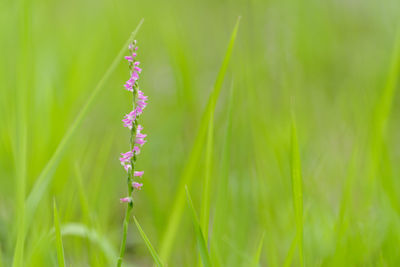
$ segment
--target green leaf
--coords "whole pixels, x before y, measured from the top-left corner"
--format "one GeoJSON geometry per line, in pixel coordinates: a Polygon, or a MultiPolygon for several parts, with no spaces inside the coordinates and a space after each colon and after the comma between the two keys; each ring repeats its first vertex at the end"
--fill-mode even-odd
{"type": "Polygon", "coordinates": [[[205,267],[211,266],[211,263],[209,253],[207,247],[206,241],[203,234],[202,229],[197,216],[188,188],[185,186],[187,200],[189,207],[191,211],[192,219],[196,234],[196,238],[198,247],[202,262],[205,267]]]}
{"type": "Polygon", "coordinates": [[[134,219],[134,220],[137,227],[148,249],[156,265],[160,267],[163,266],[163,265],[157,253],[153,247],[150,241],[145,233],[142,229],[135,216],[134,219]]]}
{"type": "Polygon", "coordinates": [[[297,134],[296,125],[294,115],[292,115],[292,134],[291,143],[292,141],[291,148],[292,146],[291,153],[291,169],[292,179],[293,199],[295,215],[296,229],[296,234],[298,241],[300,264],[302,266],[304,265],[303,246],[303,200],[301,168],[300,155],[299,155],[297,134]]]}
{"type": "Polygon", "coordinates": [[[61,266],[65,266],[65,261],[63,245],[62,241],[62,237],[60,228],[60,224],[57,210],[56,203],[55,198],[53,202],[54,223],[54,224],[56,239],[56,245],[57,253],[58,265],[61,266]]]}
{"type": "Polygon", "coordinates": [[[196,172],[196,167],[200,158],[204,146],[203,141],[206,135],[209,122],[211,117],[214,112],[217,100],[219,96],[232,52],[238,29],[240,20],[240,16],[232,33],[230,41],[220,70],[215,83],[213,91],[210,96],[208,103],[204,112],[198,132],[190,156],[181,176],[174,202],[171,209],[171,213],[161,245],[160,254],[161,258],[166,262],[168,261],[178,228],[182,216],[185,199],[185,185],[190,184],[196,172]]]}

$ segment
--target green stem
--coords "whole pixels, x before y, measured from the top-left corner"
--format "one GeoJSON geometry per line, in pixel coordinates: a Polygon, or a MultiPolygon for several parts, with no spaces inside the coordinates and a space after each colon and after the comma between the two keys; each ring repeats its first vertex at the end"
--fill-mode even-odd
{"type": "Polygon", "coordinates": [[[125,218],[123,224],[123,236],[121,244],[120,253],[117,264],[118,267],[121,267],[123,258],[125,252],[127,236],[129,221],[130,215],[133,208],[133,203],[131,202],[129,203],[128,204],[128,208],[127,206],[125,218]]]}

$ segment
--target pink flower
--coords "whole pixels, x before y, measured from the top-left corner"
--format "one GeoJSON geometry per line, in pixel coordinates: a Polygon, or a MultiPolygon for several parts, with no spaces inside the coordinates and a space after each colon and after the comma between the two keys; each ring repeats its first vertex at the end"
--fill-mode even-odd
{"type": "Polygon", "coordinates": [[[131,169],[131,165],[130,164],[126,164],[124,165],[123,165],[125,170],[126,170],[128,173],[129,169],[131,169]]]}
{"type": "Polygon", "coordinates": [[[120,202],[123,203],[131,203],[132,202],[132,198],[130,197],[123,197],[125,198],[120,198],[120,202]]]}
{"type": "Polygon", "coordinates": [[[133,68],[140,73],[142,70],[142,69],[136,66],[133,68]]]}
{"type": "Polygon", "coordinates": [[[144,138],[148,135],[144,134],[143,134],[139,132],[139,133],[136,134],[136,138],[144,138]]]}
{"type": "Polygon", "coordinates": [[[133,181],[132,186],[138,190],[141,190],[141,187],[144,185],[141,183],[134,182],[133,181]]]}
{"type": "Polygon", "coordinates": [[[138,111],[134,110],[132,111],[128,114],[125,115],[123,120],[121,121],[124,123],[124,127],[129,127],[127,128],[132,129],[133,120],[134,121],[136,120],[137,112],[138,111]]]}
{"type": "Polygon", "coordinates": [[[131,50],[133,49],[133,44],[131,44],[133,43],[129,44],[128,49],[131,50]]]}
{"type": "Polygon", "coordinates": [[[133,62],[133,60],[132,56],[125,56],[125,59],[129,61],[127,62],[133,62]]]}
{"type": "Polygon", "coordinates": [[[134,63],[134,66],[138,66],[140,63],[141,62],[137,61],[134,63]]]}
{"type": "Polygon", "coordinates": [[[136,155],[140,154],[140,148],[138,146],[134,146],[133,151],[136,155]]]}
{"type": "Polygon", "coordinates": [[[148,97],[144,95],[142,91],[138,90],[138,99],[142,101],[147,101],[148,99],[148,97]]]}
{"type": "Polygon", "coordinates": [[[133,151],[129,151],[125,153],[121,153],[121,156],[119,160],[120,160],[121,164],[128,163],[130,162],[130,160],[133,156],[133,151]]]}
{"type": "Polygon", "coordinates": [[[139,108],[143,110],[147,105],[147,103],[141,100],[139,101],[137,101],[137,102],[138,107],[141,107],[139,108]]]}
{"type": "Polygon", "coordinates": [[[140,138],[136,138],[135,143],[140,145],[144,145],[147,141],[143,139],[140,138]]]}
{"type": "Polygon", "coordinates": [[[127,81],[126,82],[124,86],[127,90],[133,92],[133,87],[135,83],[135,82],[137,79],[136,80],[132,77],[127,81]]]}
{"type": "Polygon", "coordinates": [[[139,77],[138,73],[134,71],[135,72],[132,72],[131,80],[132,79],[135,81],[139,79],[139,77]]]}
{"type": "Polygon", "coordinates": [[[144,171],[135,171],[134,174],[134,176],[141,177],[144,173],[144,171]]]}

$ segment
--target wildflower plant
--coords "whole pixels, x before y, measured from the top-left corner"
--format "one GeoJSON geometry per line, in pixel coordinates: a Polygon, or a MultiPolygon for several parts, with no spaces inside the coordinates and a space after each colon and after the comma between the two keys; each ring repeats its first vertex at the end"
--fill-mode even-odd
{"type": "Polygon", "coordinates": [[[143,184],[139,182],[145,171],[136,171],[135,168],[137,157],[140,153],[142,147],[146,142],[146,134],[142,133],[143,128],[139,123],[139,119],[143,111],[146,107],[148,98],[139,88],[138,79],[139,81],[139,76],[142,70],[139,66],[140,62],[136,60],[138,47],[136,40],[132,43],[128,47],[130,55],[125,57],[129,64],[130,77],[125,83],[124,87],[127,91],[132,93],[132,111],[125,115],[122,121],[124,126],[130,130],[130,149],[126,153],[121,153],[120,162],[127,173],[127,189],[128,194],[126,197],[120,198],[120,203],[126,203],[127,205],[125,217],[123,224],[123,236],[121,244],[120,254],[118,260],[117,266],[121,266],[125,250],[129,220],[133,206],[133,194],[135,190],[141,190],[143,184]]]}

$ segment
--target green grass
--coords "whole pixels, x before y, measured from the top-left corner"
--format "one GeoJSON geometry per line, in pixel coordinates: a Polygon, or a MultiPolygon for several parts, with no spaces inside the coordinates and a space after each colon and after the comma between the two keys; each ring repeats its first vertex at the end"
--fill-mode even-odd
{"type": "Polygon", "coordinates": [[[297,133],[296,124],[295,120],[294,115],[292,115],[291,142],[291,172],[293,195],[293,202],[295,217],[296,238],[295,238],[298,248],[300,266],[304,266],[304,262],[303,239],[304,228],[303,209],[303,193],[302,184],[303,182],[302,177],[301,162],[299,152],[299,147],[297,133]]]}
{"type": "Polygon", "coordinates": [[[143,68],[139,86],[149,97],[149,105],[140,120],[148,139],[137,162],[137,169],[145,171],[142,190],[136,194],[130,222],[124,262],[126,266],[391,266],[400,265],[400,207],[399,82],[400,68],[399,1],[276,0],[192,1],[91,1],[4,0],[0,3],[1,60],[0,67],[0,266],[114,266],[117,260],[125,206],[118,202],[126,193],[125,173],[118,161],[119,153],[126,151],[130,136],[120,121],[131,103],[122,86],[129,75],[123,56],[127,53],[126,40],[138,39],[138,57],[143,68]]]}
{"type": "Polygon", "coordinates": [[[147,247],[153,259],[156,266],[158,267],[162,267],[163,265],[160,258],[159,257],[153,246],[145,233],[142,229],[136,218],[137,217],[134,217],[134,221],[147,247]]]}
{"type": "Polygon", "coordinates": [[[197,244],[198,249],[201,260],[203,266],[206,267],[212,266],[208,250],[206,237],[202,230],[203,228],[200,223],[195,209],[193,203],[190,193],[187,187],[187,185],[185,188],[186,192],[186,196],[191,215],[194,228],[195,229],[197,244]]]}
{"type": "Polygon", "coordinates": [[[54,205],[53,209],[54,217],[54,226],[56,238],[57,257],[58,261],[58,266],[60,266],[64,267],[65,265],[65,260],[63,244],[61,231],[60,222],[56,205],[56,202],[54,198],[54,205]]]}

